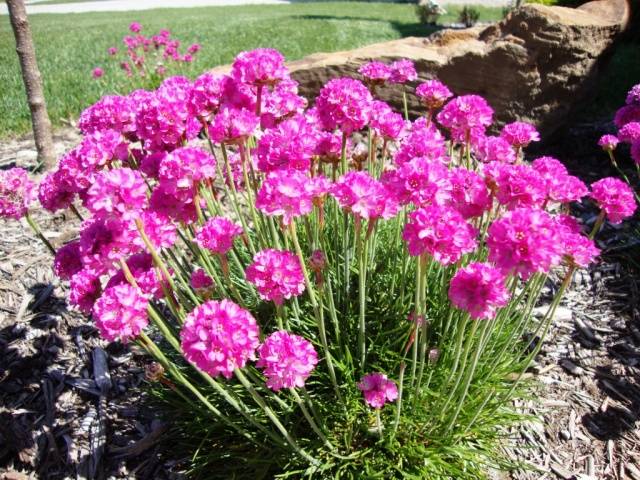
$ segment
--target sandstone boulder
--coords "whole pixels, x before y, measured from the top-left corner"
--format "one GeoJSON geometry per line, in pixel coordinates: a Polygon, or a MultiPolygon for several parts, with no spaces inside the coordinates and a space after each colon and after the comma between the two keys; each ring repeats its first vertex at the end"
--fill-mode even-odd
{"type": "MultiPolygon", "coordinates": [[[[461,30],[443,30],[426,38],[412,37],[390,42],[375,44],[349,51],[315,54],[289,64],[293,77],[301,84],[301,93],[312,99],[324,83],[332,78],[343,76],[359,77],[357,70],[362,64],[374,59],[389,62],[404,57],[415,62],[420,79],[438,78],[449,86],[455,94],[477,93],[483,95],[495,109],[497,125],[518,119],[536,124],[544,136],[560,126],[570,113],[573,106],[588,94],[616,38],[625,29],[630,16],[630,6],[626,0],[595,0],[575,9],[534,4],[526,5],[512,12],[503,20],[495,25],[461,30]]],[[[384,88],[378,92],[382,98],[400,108],[402,96],[399,88],[384,88]]],[[[421,111],[414,96],[409,94],[411,113],[418,115],[421,111]]]]}

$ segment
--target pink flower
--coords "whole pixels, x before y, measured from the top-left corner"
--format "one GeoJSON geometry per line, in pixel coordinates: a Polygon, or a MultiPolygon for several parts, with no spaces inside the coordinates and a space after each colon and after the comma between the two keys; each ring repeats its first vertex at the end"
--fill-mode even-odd
{"type": "Polygon", "coordinates": [[[409,215],[409,220],[403,231],[403,239],[407,242],[409,253],[413,256],[421,255],[426,253],[442,264],[447,265],[457,262],[463,255],[474,250],[477,245],[476,236],[477,232],[475,228],[465,221],[464,217],[453,208],[434,205],[417,209],[409,215]]]}
{"type": "Polygon", "coordinates": [[[632,104],[621,107],[616,113],[614,119],[614,123],[617,128],[621,128],[626,124],[632,122],[640,122],[640,104],[632,104]]]}
{"type": "Polygon", "coordinates": [[[493,262],[504,274],[515,274],[524,280],[528,279],[534,272],[545,273],[553,266],[559,264],[562,255],[561,246],[557,240],[558,229],[552,217],[542,210],[529,208],[519,208],[507,212],[492,223],[488,230],[487,245],[489,249],[489,261],[493,262]]]}
{"type": "Polygon", "coordinates": [[[94,170],[86,170],[81,166],[79,156],[79,147],[76,148],[68,152],[60,159],[55,176],[60,189],[80,194],[84,194],[89,187],[94,183],[94,170]]]}
{"type": "Polygon", "coordinates": [[[442,205],[450,200],[451,190],[451,183],[449,177],[449,171],[445,165],[438,161],[434,161],[424,157],[417,157],[403,163],[394,171],[386,171],[381,180],[399,201],[403,205],[413,202],[417,207],[432,204],[442,205]]]}
{"type": "Polygon", "coordinates": [[[376,135],[387,140],[397,140],[405,126],[405,122],[402,115],[393,111],[391,107],[387,103],[380,101],[374,101],[372,105],[372,114],[370,122],[370,125],[376,135]]]}
{"type": "Polygon", "coordinates": [[[633,86],[629,91],[626,98],[626,104],[629,105],[640,105],[640,84],[636,84],[638,85],[633,86]]]}
{"type": "Polygon", "coordinates": [[[637,207],[633,192],[629,186],[624,182],[616,178],[608,177],[595,182],[591,186],[591,196],[605,213],[609,222],[613,224],[618,224],[627,218],[633,215],[637,207]]]}
{"type": "Polygon", "coordinates": [[[212,278],[202,269],[197,269],[192,272],[190,279],[190,285],[194,290],[199,291],[208,291],[213,288],[214,282],[212,278]]]}
{"type": "Polygon", "coordinates": [[[312,157],[317,143],[315,130],[306,120],[304,116],[300,115],[283,121],[278,125],[266,131],[259,140],[257,150],[257,166],[260,171],[267,173],[276,170],[308,170],[310,166],[312,157]]]}
{"type": "Polygon", "coordinates": [[[451,185],[449,205],[459,211],[465,219],[481,216],[484,212],[490,210],[492,203],[484,180],[478,173],[462,168],[455,168],[449,171],[449,181],[451,185]]]}
{"type": "Polygon", "coordinates": [[[516,159],[515,151],[507,141],[503,137],[485,136],[481,135],[473,139],[472,146],[473,152],[478,160],[484,163],[496,162],[505,163],[514,163],[516,159]]]}
{"type": "Polygon", "coordinates": [[[119,168],[100,172],[95,178],[95,182],[89,189],[83,204],[95,215],[118,213],[123,218],[130,218],[132,213],[143,209],[147,202],[147,186],[139,172],[128,168],[119,168]]]}
{"type": "Polygon", "coordinates": [[[598,144],[601,147],[606,151],[614,151],[617,146],[620,140],[614,135],[606,134],[608,135],[604,135],[599,139],[598,144]]]}
{"type": "Polygon", "coordinates": [[[510,296],[505,286],[505,277],[497,268],[485,263],[474,262],[457,271],[451,281],[448,295],[451,302],[455,307],[467,311],[472,319],[490,319],[495,317],[497,308],[503,307],[508,303],[510,296]]]}
{"type": "Polygon", "coordinates": [[[302,337],[282,330],[275,332],[268,336],[258,348],[259,359],[255,366],[264,369],[263,373],[267,378],[266,385],[274,391],[278,391],[283,388],[290,388],[303,387],[306,380],[314,369],[318,362],[317,354],[312,344],[302,337]]]}
{"type": "Polygon", "coordinates": [[[546,185],[547,199],[561,203],[568,203],[574,201],[578,201],[588,194],[588,190],[585,184],[576,177],[570,175],[562,163],[558,160],[552,157],[541,157],[533,161],[532,165],[533,169],[541,175],[546,185]]]}
{"type": "Polygon", "coordinates": [[[117,54],[118,50],[116,47],[109,47],[107,51],[110,56],[115,56],[117,54]]]}
{"type": "Polygon", "coordinates": [[[208,220],[206,224],[202,226],[196,234],[196,241],[200,246],[220,255],[224,255],[232,248],[235,238],[243,234],[243,230],[241,226],[224,217],[215,217],[208,220]]]}
{"type": "Polygon", "coordinates": [[[69,280],[74,275],[80,271],[83,267],[80,255],[80,242],[76,240],[65,245],[57,249],[54,260],[53,267],[56,276],[62,280],[69,280]]]}
{"type": "Polygon", "coordinates": [[[197,187],[200,182],[206,179],[213,179],[216,175],[216,160],[211,154],[199,148],[193,147],[179,147],[168,154],[161,161],[158,172],[160,182],[167,191],[174,191],[183,189],[190,190],[197,187]]]}
{"type": "Polygon", "coordinates": [[[322,177],[309,178],[303,173],[297,170],[277,170],[268,175],[257,194],[255,206],[267,215],[272,216],[282,216],[284,225],[288,225],[297,217],[309,214],[313,208],[313,199],[326,193],[328,187],[326,179],[322,177]]]}
{"type": "Polygon", "coordinates": [[[640,142],[640,121],[633,121],[626,124],[619,129],[617,137],[619,141],[631,144],[638,142],[640,142]]]}
{"type": "Polygon", "coordinates": [[[505,139],[509,144],[516,148],[524,148],[531,142],[540,140],[539,134],[534,126],[525,122],[512,122],[504,126],[501,132],[501,137],[505,139]]]}
{"type": "Polygon", "coordinates": [[[587,267],[599,255],[600,251],[595,245],[593,240],[581,234],[581,228],[574,217],[566,215],[558,215],[555,219],[558,226],[559,238],[562,243],[563,251],[565,257],[570,264],[583,268],[587,267]]]}
{"type": "Polygon", "coordinates": [[[68,208],[73,203],[75,196],[74,192],[65,189],[65,183],[60,180],[61,174],[57,171],[46,175],[41,181],[38,188],[38,198],[43,208],[53,213],[54,212],[68,208]]]}
{"type": "Polygon", "coordinates": [[[165,216],[180,222],[188,224],[192,223],[196,220],[197,216],[194,200],[195,189],[173,189],[160,183],[153,191],[150,200],[150,206],[153,211],[163,216],[165,216]]]}
{"type": "MultiPolygon", "coordinates": [[[[166,286],[167,280],[163,281],[154,267],[152,256],[147,253],[139,253],[129,257],[126,261],[127,266],[140,290],[142,294],[159,299],[164,295],[163,288],[163,282],[166,286]]],[[[105,287],[105,291],[115,285],[130,284],[121,268],[110,278],[105,287]]]]}
{"type": "Polygon", "coordinates": [[[121,284],[106,289],[93,307],[93,317],[102,337],[109,341],[118,341],[125,343],[137,337],[148,324],[147,309],[148,301],[138,289],[128,284],[121,284]]]}
{"type": "Polygon", "coordinates": [[[78,127],[83,134],[88,134],[103,130],[113,130],[126,136],[130,137],[135,134],[136,129],[135,125],[136,105],[134,101],[135,95],[131,94],[129,97],[117,96],[107,96],[103,97],[97,102],[83,111],[78,121],[78,127]]]}
{"type": "Polygon", "coordinates": [[[288,77],[288,71],[284,64],[284,58],[281,53],[274,49],[262,48],[244,52],[237,55],[232,65],[232,75],[235,80],[243,83],[256,86],[269,85],[274,85],[288,77]]]}
{"type": "Polygon", "coordinates": [[[325,129],[330,130],[338,129],[344,134],[348,135],[365,127],[370,121],[373,98],[366,86],[357,80],[346,78],[331,79],[322,87],[316,100],[316,108],[320,119],[325,129]]]}
{"type": "Polygon", "coordinates": [[[375,84],[382,84],[390,78],[392,74],[391,68],[387,65],[381,62],[374,61],[365,64],[360,67],[358,71],[366,80],[375,84]]]}
{"type": "Polygon", "coordinates": [[[189,95],[188,106],[190,114],[202,120],[209,121],[213,115],[217,112],[221,105],[223,100],[224,91],[227,80],[225,76],[215,74],[210,72],[206,72],[197,78],[193,84],[189,95]]]}
{"type": "Polygon", "coordinates": [[[126,160],[128,156],[127,144],[123,140],[122,134],[114,130],[100,130],[86,135],[78,149],[78,159],[81,167],[87,170],[96,171],[110,164],[115,160],[126,160]]]}
{"type": "Polygon", "coordinates": [[[390,65],[391,71],[391,75],[390,82],[397,84],[403,84],[407,82],[417,80],[417,73],[413,62],[407,59],[402,59],[394,62],[390,65]]]}
{"type": "Polygon", "coordinates": [[[103,69],[99,67],[95,67],[92,71],[92,77],[93,79],[97,79],[101,78],[104,74],[104,70],[103,69]]]}
{"type": "Polygon", "coordinates": [[[444,138],[433,124],[427,124],[426,118],[419,118],[414,122],[401,142],[399,148],[394,156],[394,163],[399,166],[415,157],[425,157],[431,160],[437,160],[443,163],[448,163],[448,159],[446,155],[446,146],[444,138]]]}
{"type": "Polygon", "coordinates": [[[197,43],[194,43],[189,46],[187,50],[188,54],[192,54],[191,55],[195,54],[201,50],[201,45],[197,43]]]}
{"type": "Polygon", "coordinates": [[[80,311],[85,314],[89,314],[102,291],[99,277],[96,273],[89,269],[83,269],[74,274],[70,280],[70,286],[69,303],[80,311]]]}
{"type": "Polygon", "coordinates": [[[35,184],[29,178],[27,170],[17,167],[6,170],[0,170],[0,217],[19,219],[23,217],[27,214],[31,204],[36,199],[37,193],[35,184]]]}
{"type": "Polygon", "coordinates": [[[80,232],[80,253],[82,257],[83,264],[97,273],[103,273],[113,269],[114,264],[122,258],[126,258],[137,249],[134,245],[129,225],[120,219],[110,216],[100,216],[84,223],[80,232]]]}
{"type": "Polygon", "coordinates": [[[371,177],[368,173],[360,171],[352,172],[345,173],[332,187],[330,193],[337,201],[341,208],[345,209],[358,217],[366,219],[375,219],[381,217],[387,219],[396,215],[399,209],[399,205],[389,193],[386,187],[380,182],[371,177]]]}
{"type": "Polygon", "coordinates": [[[299,114],[303,114],[304,110],[307,105],[307,100],[298,94],[298,83],[291,79],[285,79],[278,83],[273,89],[263,92],[263,97],[260,121],[263,129],[270,128],[289,117],[299,114]]]}
{"type": "MultiPolygon", "coordinates": [[[[141,220],[144,231],[149,240],[156,250],[173,247],[177,239],[177,228],[170,218],[164,214],[153,210],[146,210],[141,212],[138,218],[141,220]]],[[[143,241],[136,226],[131,222],[131,236],[135,245],[142,249],[147,249],[146,245],[143,241]]]]}
{"type": "Polygon", "coordinates": [[[221,143],[240,143],[253,134],[259,123],[259,118],[252,112],[248,110],[224,106],[219,111],[213,118],[211,125],[209,127],[209,135],[214,142],[221,143]]]}
{"type": "Polygon", "coordinates": [[[429,110],[433,110],[441,108],[447,100],[453,96],[452,92],[444,84],[437,80],[428,80],[425,82],[420,84],[416,89],[416,94],[422,102],[429,110]]]}
{"type": "Polygon", "coordinates": [[[362,391],[366,402],[371,407],[377,409],[381,409],[385,403],[395,401],[398,396],[398,392],[396,384],[385,375],[381,373],[371,373],[362,377],[360,382],[357,385],[358,389],[362,391]]]}
{"type": "Polygon", "coordinates": [[[243,368],[249,360],[255,359],[255,351],[259,344],[259,329],[255,318],[247,311],[228,299],[224,299],[220,301],[209,301],[195,308],[186,318],[181,331],[181,346],[186,359],[197,366],[201,370],[214,377],[221,375],[229,379],[236,368],[243,368]]]}
{"type": "Polygon", "coordinates": [[[485,165],[483,170],[486,181],[489,187],[495,194],[498,201],[509,209],[521,207],[535,207],[542,206],[547,196],[546,184],[544,179],[537,170],[528,165],[522,164],[506,164],[494,162],[485,165]]]}
{"type": "Polygon", "coordinates": [[[493,117],[493,111],[484,98],[477,95],[463,95],[455,98],[447,103],[439,113],[437,117],[438,122],[450,131],[453,139],[460,143],[465,142],[472,137],[484,134],[485,129],[492,123],[493,117]]]}
{"type": "Polygon", "coordinates": [[[136,22],[132,22],[129,26],[129,30],[134,33],[138,33],[142,30],[142,26],[140,23],[136,22]]]}
{"type": "Polygon", "coordinates": [[[271,249],[267,249],[259,252],[254,256],[252,264],[248,266],[245,273],[248,281],[255,285],[261,298],[265,300],[273,301],[277,305],[281,305],[285,299],[300,295],[305,289],[303,272],[298,258],[293,252],[271,249]]]}

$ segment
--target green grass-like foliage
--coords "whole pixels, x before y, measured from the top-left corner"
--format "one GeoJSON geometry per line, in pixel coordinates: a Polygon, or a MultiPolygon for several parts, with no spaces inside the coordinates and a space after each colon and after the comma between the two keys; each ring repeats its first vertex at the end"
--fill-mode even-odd
{"type": "MultiPolygon", "coordinates": [[[[416,20],[413,5],[354,2],[331,2],[327,3],[299,3],[288,5],[251,5],[245,6],[151,10],[147,11],[74,14],[40,14],[31,16],[30,20],[49,113],[54,126],[61,125],[63,120],[74,118],[88,105],[105,93],[118,91],[121,72],[118,65],[108,59],[107,48],[121,45],[121,39],[131,21],[140,21],[147,35],[166,27],[186,45],[199,42],[203,47],[192,67],[182,73],[192,77],[208,68],[232,62],[237,52],[265,46],[276,48],[292,60],[317,52],[327,52],[356,48],[367,44],[411,36],[426,36],[434,30],[421,25],[416,20]],[[92,81],[91,70],[98,65],[105,69],[105,81],[92,81]]],[[[30,119],[9,21],[0,24],[0,83],[2,87],[0,98],[0,138],[29,132],[30,119]]],[[[501,16],[500,8],[480,8],[482,21],[498,20],[501,16]]],[[[452,7],[447,15],[440,17],[441,22],[454,22],[460,9],[452,7]]]]}

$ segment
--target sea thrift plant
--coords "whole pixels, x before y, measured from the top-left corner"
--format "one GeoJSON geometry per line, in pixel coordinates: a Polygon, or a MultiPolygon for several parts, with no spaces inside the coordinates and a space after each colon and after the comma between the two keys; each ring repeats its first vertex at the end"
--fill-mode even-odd
{"type": "MultiPolygon", "coordinates": [[[[270,48],[240,53],[228,74],[204,73],[194,78],[149,72],[164,78],[157,87],[104,97],[83,112],[79,121],[82,143],[62,156],[57,167],[36,185],[22,169],[0,171],[0,221],[28,223],[53,254],[53,272],[68,291],[70,307],[84,313],[106,340],[135,345],[154,363],[153,392],[169,406],[176,449],[196,448],[184,454],[194,468],[228,477],[421,478],[472,480],[483,478],[500,453],[497,434],[518,418],[512,403],[530,387],[525,376],[575,271],[595,261],[598,254],[593,237],[605,221],[621,222],[635,211],[635,200],[625,183],[609,179],[587,186],[567,171],[561,160],[543,156],[530,162],[521,153],[538,136],[533,126],[517,122],[506,126],[501,136],[490,136],[494,110],[478,95],[456,96],[435,78],[416,87],[417,67],[407,60],[363,65],[358,78],[335,78],[324,84],[315,100],[301,97],[280,53],[270,48]],[[71,219],[80,234],[65,245],[50,243],[52,223],[43,235],[35,199],[58,219],[71,219]],[[424,108],[420,118],[409,118],[407,107],[399,111],[377,97],[379,89],[399,100],[412,94],[424,108]],[[591,234],[567,214],[575,201],[600,210],[591,234]],[[544,286],[556,282],[546,315],[532,315],[544,286]]],[[[126,44],[127,70],[136,75],[151,68],[154,52],[185,64],[200,49],[196,44],[183,53],[167,31],[147,39],[143,25],[133,23],[126,44]]],[[[635,152],[635,90],[616,123],[635,152]]],[[[613,160],[615,140],[601,142],[613,160]]]]}

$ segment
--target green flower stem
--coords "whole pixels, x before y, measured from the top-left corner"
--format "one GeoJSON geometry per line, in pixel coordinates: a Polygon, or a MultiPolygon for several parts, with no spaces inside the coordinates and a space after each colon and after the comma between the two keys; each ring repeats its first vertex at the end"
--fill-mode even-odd
{"type": "Polygon", "coordinates": [[[376,407],[375,411],[376,419],[376,429],[379,437],[382,438],[383,432],[383,427],[380,414],[380,409],[376,407]]]}
{"type": "MultiPolygon", "coordinates": [[[[420,394],[420,390],[426,361],[426,355],[428,343],[427,331],[428,325],[425,317],[426,287],[428,273],[426,267],[427,258],[425,254],[420,256],[419,263],[420,276],[419,280],[420,296],[421,303],[419,306],[419,311],[418,318],[422,318],[420,341],[420,364],[416,388],[416,394],[414,398],[414,408],[420,394]]],[[[430,265],[430,270],[433,262],[430,265]]]]}
{"type": "Polygon", "coordinates": [[[255,184],[250,181],[247,168],[247,164],[250,164],[251,161],[243,142],[240,146],[240,151],[243,174],[245,185],[245,190],[247,194],[247,204],[248,202],[250,212],[258,238],[261,242],[263,247],[265,248],[269,246],[265,239],[266,238],[263,232],[263,225],[258,216],[254,200],[254,193],[256,196],[258,192],[254,192],[255,184]]]}
{"type": "MultiPolygon", "coordinates": [[[[255,255],[256,251],[253,241],[249,232],[250,232],[245,217],[241,213],[239,205],[237,192],[233,178],[233,174],[231,169],[225,144],[221,143],[221,148],[229,182],[232,202],[236,215],[240,221],[246,234],[252,256],[255,255]]],[[[250,189],[250,184],[245,187],[250,189]]]]}
{"type": "Polygon", "coordinates": [[[294,388],[288,389],[296,401],[306,419],[313,430],[318,436],[325,445],[331,450],[335,450],[335,448],[322,431],[318,426],[309,412],[306,407],[303,400],[298,394],[294,388]]]}
{"type": "Polygon", "coordinates": [[[595,222],[592,230],[589,235],[589,239],[593,240],[600,229],[605,220],[606,216],[605,210],[601,210],[595,222]]]}
{"type": "Polygon", "coordinates": [[[415,281],[416,285],[415,291],[414,310],[414,320],[415,324],[414,331],[414,335],[412,347],[412,356],[411,379],[410,386],[413,388],[415,384],[418,359],[418,340],[419,342],[418,314],[421,303],[421,290],[420,286],[421,282],[421,273],[420,264],[419,261],[416,270],[416,277],[415,281]]]}
{"type": "Polygon", "coordinates": [[[365,335],[366,327],[366,287],[367,265],[367,248],[368,242],[364,239],[361,231],[362,229],[361,219],[357,216],[356,221],[355,235],[356,237],[355,241],[357,250],[359,275],[358,277],[359,289],[359,309],[358,350],[361,370],[364,372],[366,363],[366,339],[365,335]]]}
{"type": "Polygon", "coordinates": [[[405,362],[403,361],[400,366],[399,377],[398,397],[396,410],[394,423],[391,437],[394,438],[397,432],[400,423],[402,404],[403,399],[404,383],[404,376],[406,368],[405,362]]]}
{"type": "Polygon", "coordinates": [[[33,231],[44,244],[50,252],[54,257],[56,253],[55,249],[49,241],[42,233],[38,225],[27,212],[25,215],[25,219],[33,231]]]}
{"type": "Polygon", "coordinates": [[[406,93],[406,91],[403,87],[402,95],[403,93],[403,106],[405,122],[409,120],[408,105],[408,101],[406,93]]]}
{"type": "MultiPolygon", "coordinates": [[[[622,169],[619,167],[612,150],[608,150],[609,157],[613,165],[621,176],[623,177],[627,184],[632,185],[629,179],[622,169]]],[[[640,203],[640,196],[635,189],[632,189],[637,202],[640,203]]],[[[638,171],[638,166],[636,163],[636,171],[638,176],[640,177],[640,171],[638,171]]]]}
{"type": "Polygon", "coordinates": [[[310,280],[305,258],[299,243],[296,230],[295,221],[289,225],[289,231],[302,269],[306,287],[316,320],[321,342],[324,352],[330,377],[338,398],[341,403],[343,403],[341,394],[338,386],[332,358],[328,345],[323,314],[320,310],[315,293],[315,289],[310,280]]]}
{"type": "Polygon", "coordinates": [[[276,319],[277,325],[279,330],[284,330],[284,323],[286,319],[284,312],[284,310],[283,305],[275,303],[276,310],[277,316],[276,314],[276,319]]]}
{"type": "Polygon", "coordinates": [[[263,411],[281,433],[293,450],[302,457],[313,465],[317,465],[320,463],[300,447],[284,426],[280,421],[277,416],[255,389],[251,383],[244,375],[240,369],[236,368],[234,371],[236,377],[249,393],[257,404],[263,411]]]}

